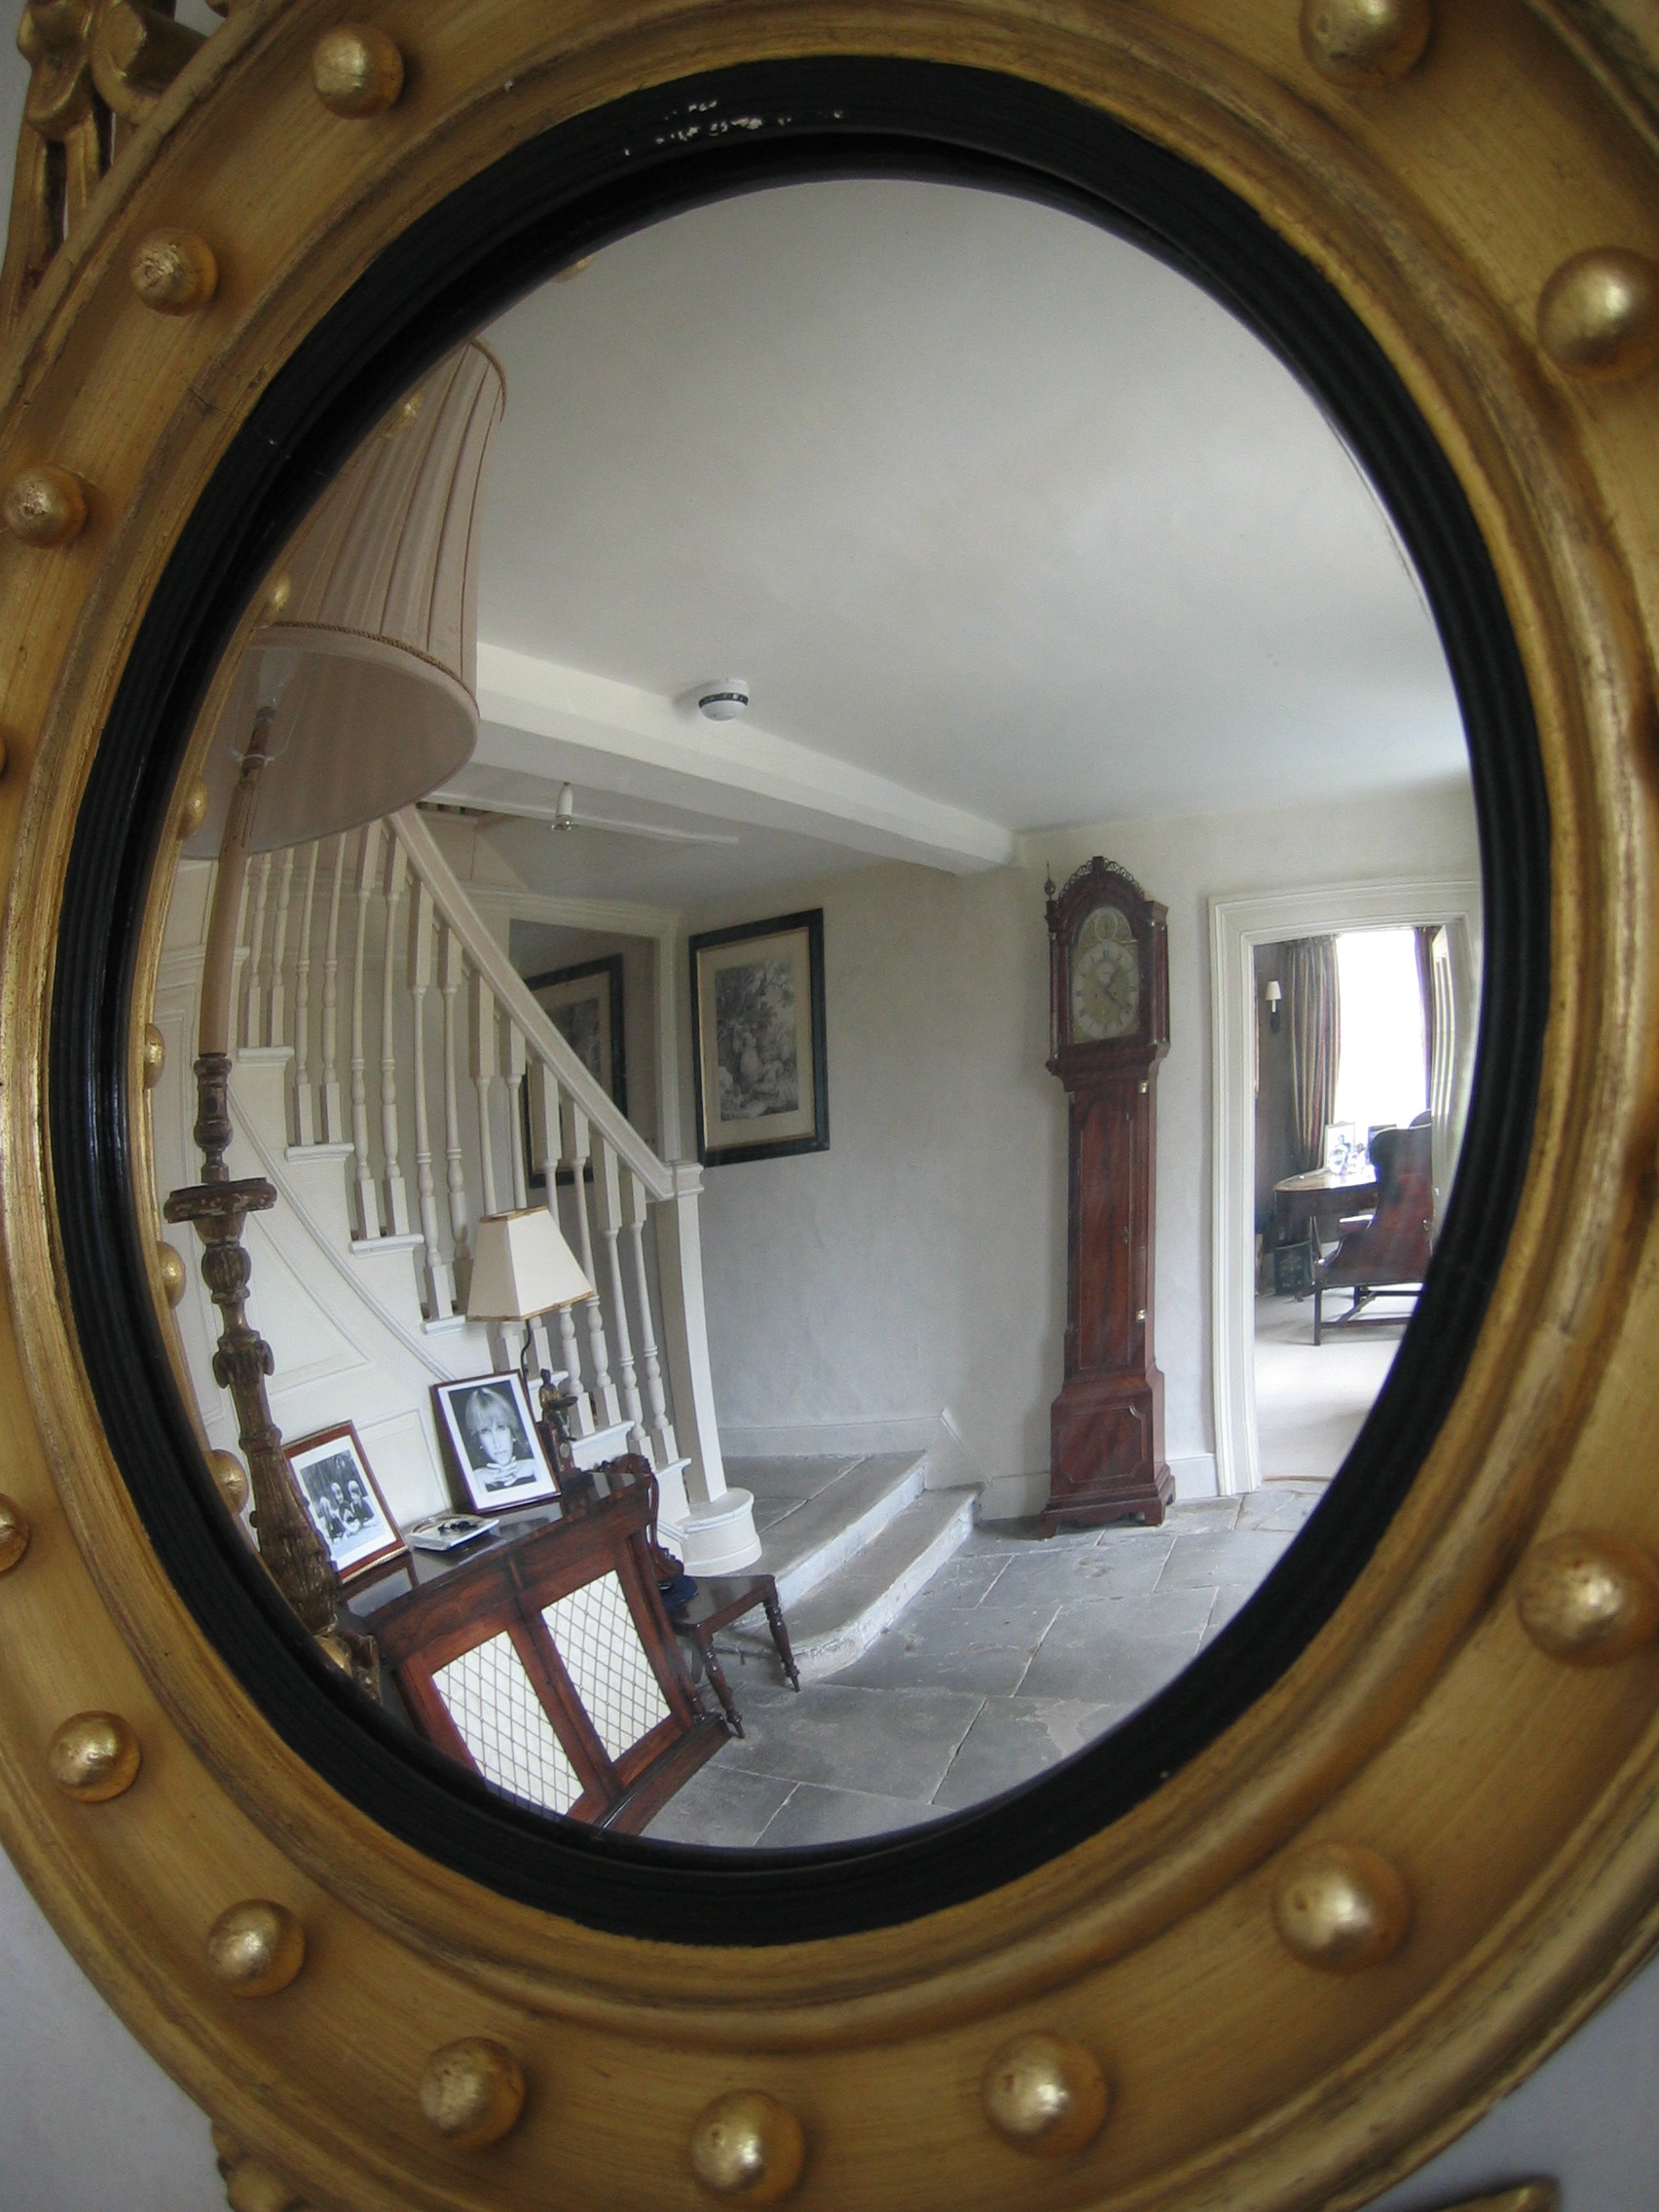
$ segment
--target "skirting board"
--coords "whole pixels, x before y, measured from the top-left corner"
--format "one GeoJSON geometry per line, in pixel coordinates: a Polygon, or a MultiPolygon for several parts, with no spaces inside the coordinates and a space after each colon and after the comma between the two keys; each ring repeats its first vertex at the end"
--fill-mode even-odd
{"type": "MultiPolygon", "coordinates": [[[[1026,1520],[1037,1516],[1049,1495],[1049,1476],[1046,1469],[1030,1473],[992,1478],[983,1485],[978,1515],[980,1522],[1026,1520]]],[[[1218,1494],[1216,1460],[1212,1453],[1169,1460],[1177,1502],[1209,1498],[1218,1494]]]]}

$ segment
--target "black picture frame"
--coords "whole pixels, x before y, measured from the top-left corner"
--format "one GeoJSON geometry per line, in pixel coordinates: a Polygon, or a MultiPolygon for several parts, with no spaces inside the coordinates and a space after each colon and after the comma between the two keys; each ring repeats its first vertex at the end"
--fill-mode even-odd
{"type": "Polygon", "coordinates": [[[823,908],[818,908],[699,934],[688,940],[697,1155],[705,1166],[786,1157],[830,1149],[823,908]],[[748,974],[756,980],[735,985],[737,993],[755,1000],[762,1022],[768,1017],[764,1000],[782,995],[795,1015],[790,1051],[767,1052],[744,1008],[728,1014],[719,979],[748,974]],[[743,1051],[761,1054],[747,1084],[719,1031],[728,1020],[730,1033],[749,1040],[743,1051]],[[750,963],[731,958],[734,947],[756,946],[757,956],[750,963]],[[808,1002],[804,1026],[797,1016],[802,980],[808,1002]],[[754,1139],[731,1133],[752,1123],[757,1125],[754,1139]],[[761,1124],[783,1124],[780,1133],[767,1136],[761,1124]],[[802,1028],[810,1066],[800,1068],[802,1028]],[[760,954],[770,940],[777,941],[768,958],[760,954]],[[728,1111],[735,1094],[741,1110],[728,1111]]]}
{"type": "MultiPolygon", "coordinates": [[[[618,952],[524,977],[528,989],[539,1000],[540,992],[604,977],[606,988],[591,995],[604,1006],[604,1027],[608,1029],[608,1052],[605,1052],[603,1033],[600,1057],[608,1067],[593,1068],[576,1040],[560,1027],[560,1032],[596,1077],[621,1114],[627,1116],[624,965],[625,956],[618,952]]],[[[528,1190],[545,1191],[545,1177],[533,1158],[528,1086],[520,1094],[528,1190]]],[[[555,1178],[561,1186],[574,1181],[571,1169],[560,1168],[555,1178]]],[[[542,1007],[557,1028],[556,1008],[542,1007]]],[[[584,1166],[584,1178],[591,1180],[591,1168],[584,1166]]]]}

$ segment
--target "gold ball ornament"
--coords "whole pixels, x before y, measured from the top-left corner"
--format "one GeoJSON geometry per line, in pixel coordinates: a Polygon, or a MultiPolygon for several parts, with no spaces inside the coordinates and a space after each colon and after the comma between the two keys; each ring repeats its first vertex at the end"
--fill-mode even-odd
{"type": "Polygon", "coordinates": [[[178,833],[182,841],[193,836],[205,820],[209,802],[209,793],[205,782],[199,776],[191,781],[182,797],[177,820],[178,833]]]}
{"type": "Polygon", "coordinates": [[[211,302],[217,288],[218,271],[215,256],[204,240],[192,232],[170,227],[151,232],[140,240],[128,270],[134,292],[145,305],[158,313],[179,315],[195,313],[211,302]]]}
{"type": "Polygon", "coordinates": [[[722,2096],[706,2107],[694,2124],[690,2144],[691,2166],[698,2181],[712,2193],[741,2205],[766,2205],[785,2197],[798,2182],[805,2162],[804,2137],[796,2116],[779,2100],[763,2092],[738,2091],[722,2096]]]}
{"type": "Polygon", "coordinates": [[[397,46],[384,33],[370,25],[345,24],[324,33],[312,52],[312,79],[318,97],[331,112],[343,118],[359,119],[380,115],[394,106],[404,87],[404,63],[397,46]]]}
{"type": "Polygon", "coordinates": [[[479,2150],[503,2138],[516,2124],[523,2110],[526,2088],[523,2072],[511,2051],[492,2038],[465,2038],[441,2047],[429,2058],[421,2083],[420,2100],[424,2119],[458,2150],[479,2150]]]}
{"type": "Polygon", "coordinates": [[[1110,2087],[1100,2065],[1086,2045],[1047,2033],[1031,2033],[1017,2037],[998,2050],[984,2069],[980,2085],[981,2103],[989,2123],[1013,2147],[1035,2157],[1058,2157],[1081,2151],[1100,2131],[1110,2107],[1110,2087]]]}
{"type": "Polygon", "coordinates": [[[1620,247],[1603,247],[1580,253],[1559,267],[1542,289],[1536,313],[1539,343],[1558,367],[1573,377],[1588,381],[1613,381],[1637,375],[1659,357],[1659,268],[1644,255],[1620,247]]]}
{"type": "Polygon", "coordinates": [[[1314,69],[1331,81],[1349,88],[1384,84],[1407,74],[1422,55],[1432,25],[1430,0],[1304,0],[1299,26],[1304,53],[1314,69]]]}
{"type": "Polygon", "coordinates": [[[232,2212],[305,2212],[304,2201],[293,2186],[272,2168],[257,2158],[245,2157],[233,2167],[226,2181],[226,2197],[232,2212]]]}
{"type": "Polygon", "coordinates": [[[1382,1964],[1396,1951],[1411,1928],[1411,1900],[1398,1871],[1377,1853],[1360,1845],[1325,1844],[1299,1853],[1279,1876],[1273,1892],[1272,1910],[1276,1929],[1287,1949],[1303,1963],[1326,1972],[1358,1973],[1382,1964]]]}
{"type": "Polygon", "coordinates": [[[159,1279],[169,1308],[176,1308],[182,1299],[188,1278],[184,1261],[175,1248],[164,1241],[159,1241],[156,1248],[159,1279]]]}
{"type": "Polygon", "coordinates": [[[21,471],[7,487],[0,508],[7,529],[24,544],[42,549],[65,546],[80,535],[89,517],[85,487],[72,472],[52,464],[43,464],[21,471]]]}
{"type": "Polygon", "coordinates": [[[20,1507],[8,1495],[0,1493],[0,1573],[8,1572],[19,1564],[27,1550],[31,1539],[31,1525],[20,1507]]]}
{"type": "Polygon", "coordinates": [[[1596,1532],[1573,1532],[1547,1539],[1530,1550],[1516,1580],[1515,1599],[1522,1626],[1533,1642],[1554,1658],[1580,1667],[1606,1666],[1624,1659],[1659,1635],[1659,1567],[1643,1550],[1620,1538],[1596,1532]]]}
{"type": "Polygon", "coordinates": [[[280,1904],[269,1899],[248,1899],[229,1907],[214,1923],[206,1938],[205,1955],[209,1972],[234,1995],[248,2000],[272,1996],[291,1985],[305,1963],[306,1943],[304,1929],[296,1916],[280,1904]]]}
{"type": "Polygon", "coordinates": [[[209,1470],[226,1505],[233,1515],[240,1516],[246,1506],[250,1493],[249,1480],[241,1461],[230,1451],[215,1449],[208,1453],[209,1470]]]}
{"type": "Polygon", "coordinates": [[[146,1024],[141,1053],[143,1082],[145,1089],[153,1089],[159,1082],[166,1066],[166,1044],[162,1031],[154,1022],[146,1024]]]}
{"type": "Polygon", "coordinates": [[[53,1781],[69,1796],[87,1805],[104,1802],[125,1792],[137,1777],[141,1755],[136,1737],[124,1717],[105,1712],[83,1712],[62,1722],[48,1747],[47,1761],[53,1781]]]}

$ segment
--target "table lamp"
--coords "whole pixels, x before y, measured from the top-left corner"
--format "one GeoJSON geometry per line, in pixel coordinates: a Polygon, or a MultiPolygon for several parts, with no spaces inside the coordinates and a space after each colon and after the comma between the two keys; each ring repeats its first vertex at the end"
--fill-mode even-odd
{"type": "MultiPolygon", "coordinates": [[[[596,1294],[546,1205],[483,1217],[476,1226],[467,1308],[468,1320],[524,1323],[524,1346],[521,1366],[528,1396],[533,1346],[532,1322],[536,1316],[591,1299],[596,1294]]],[[[575,1394],[555,1392],[550,1371],[541,1369],[540,1415],[545,1440],[562,1480],[574,1473],[566,1416],[575,1394]]]]}

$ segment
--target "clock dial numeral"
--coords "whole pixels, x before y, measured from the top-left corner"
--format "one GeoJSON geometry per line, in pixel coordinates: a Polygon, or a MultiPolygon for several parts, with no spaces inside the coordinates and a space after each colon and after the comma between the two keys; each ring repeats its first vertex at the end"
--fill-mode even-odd
{"type": "Polygon", "coordinates": [[[1084,920],[1074,937],[1071,969],[1071,1032],[1077,1042],[1095,1042],[1120,1038],[1133,1031],[1137,1024],[1140,994],[1139,951],[1126,918],[1118,908],[1108,905],[1095,908],[1084,920]]]}

